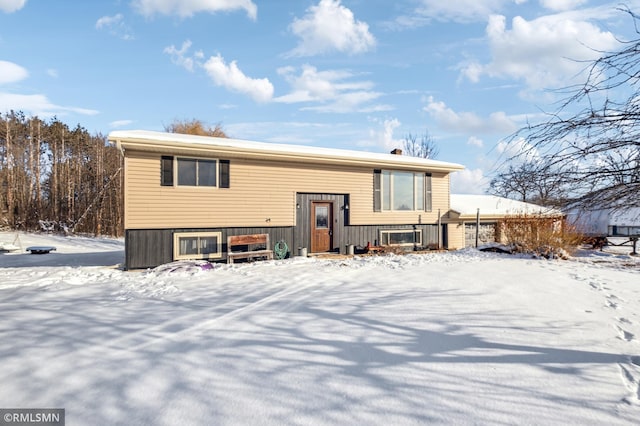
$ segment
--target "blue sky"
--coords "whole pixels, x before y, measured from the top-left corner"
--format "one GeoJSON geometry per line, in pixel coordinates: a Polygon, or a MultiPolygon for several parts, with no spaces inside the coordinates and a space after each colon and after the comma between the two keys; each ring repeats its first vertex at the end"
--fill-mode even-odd
{"type": "MultiPolygon", "coordinates": [[[[0,0],[0,112],[17,109],[46,119],[54,115],[71,126],[79,123],[93,133],[124,129],[161,130],[175,119],[199,119],[213,125],[220,123],[229,136],[241,139],[384,152],[400,146],[408,134],[420,136],[428,132],[439,147],[438,160],[462,163],[468,169],[453,176],[452,191],[463,193],[481,193],[505,147],[502,140],[527,123],[544,119],[543,111],[553,111],[559,98],[550,90],[581,81],[584,62],[620,46],[616,40],[634,38],[633,22],[628,15],[617,10],[619,2],[579,0],[255,0],[0,0]]],[[[640,13],[640,0],[630,0],[624,4],[640,13]]]]}

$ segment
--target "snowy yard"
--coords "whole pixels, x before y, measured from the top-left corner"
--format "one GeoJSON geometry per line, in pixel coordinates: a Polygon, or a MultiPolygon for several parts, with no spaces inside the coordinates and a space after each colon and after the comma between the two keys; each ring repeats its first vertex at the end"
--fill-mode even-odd
{"type": "MultiPolygon", "coordinates": [[[[20,234],[20,245],[55,245],[58,251],[43,255],[14,253],[0,255],[0,398],[3,407],[65,408],[68,425],[93,424],[427,424],[637,424],[640,414],[640,259],[628,256],[629,246],[612,253],[585,252],[567,261],[535,260],[468,250],[449,253],[328,260],[305,258],[214,267],[208,271],[195,267],[124,272],[117,267],[123,260],[123,241],[20,234]]],[[[0,242],[12,241],[16,234],[0,232],[0,242]]]]}

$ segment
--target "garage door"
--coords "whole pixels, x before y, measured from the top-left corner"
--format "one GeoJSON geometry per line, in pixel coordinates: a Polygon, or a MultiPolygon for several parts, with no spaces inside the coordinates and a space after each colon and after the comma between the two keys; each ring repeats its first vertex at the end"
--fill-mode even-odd
{"type": "MultiPolygon", "coordinates": [[[[496,241],[496,223],[480,223],[478,238],[478,244],[482,244],[496,241]]],[[[466,223],[465,226],[465,247],[475,247],[476,235],[476,223],[466,223]]]]}

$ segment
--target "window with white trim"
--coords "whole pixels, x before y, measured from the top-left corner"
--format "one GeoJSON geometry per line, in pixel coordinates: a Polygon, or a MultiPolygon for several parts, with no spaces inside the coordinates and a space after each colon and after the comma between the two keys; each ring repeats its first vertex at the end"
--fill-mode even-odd
{"type": "Polygon", "coordinates": [[[382,201],[381,206],[382,211],[431,211],[431,175],[418,172],[412,172],[389,170],[381,170],[381,184],[379,193],[382,201]]]}
{"type": "Polygon", "coordinates": [[[384,246],[422,246],[422,230],[404,229],[399,229],[397,230],[380,230],[380,244],[384,246]]]}
{"type": "Polygon", "coordinates": [[[230,188],[230,161],[221,159],[188,158],[184,157],[161,156],[161,186],[196,186],[226,188],[230,188]]]}
{"type": "Polygon", "coordinates": [[[216,186],[217,164],[217,160],[209,160],[190,158],[177,158],[177,184],[180,186],[203,186],[214,187],[216,186]]]}
{"type": "Polygon", "coordinates": [[[213,259],[222,257],[222,236],[221,232],[177,232],[173,234],[174,236],[174,260],[201,259],[213,259]]]}

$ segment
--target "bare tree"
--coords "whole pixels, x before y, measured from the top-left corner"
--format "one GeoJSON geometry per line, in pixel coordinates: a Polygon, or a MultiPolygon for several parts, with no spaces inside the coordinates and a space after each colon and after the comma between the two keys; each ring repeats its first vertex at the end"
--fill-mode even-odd
{"type": "Polygon", "coordinates": [[[507,170],[498,173],[490,182],[489,193],[503,197],[517,199],[524,202],[529,202],[547,206],[559,207],[563,205],[567,190],[562,180],[562,174],[548,167],[543,167],[539,164],[534,162],[525,162],[517,165],[509,164],[507,170]]]}
{"type": "MultiPolygon", "coordinates": [[[[640,113],[640,37],[630,41],[622,42],[620,50],[613,52],[604,52],[600,58],[587,64],[585,70],[588,76],[583,84],[569,87],[562,91],[567,96],[555,113],[550,114],[547,122],[527,126],[514,134],[510,141],[526,147],[520,151],[519,158],[536,158],[539,165],[536,179],[550,179],[551,175],[544,170],[555,170],[566,191],[565,206],[578,207],[585,210],[603,208],[623,209],[640,206],[640,113]]],[[[629,14],[639,35],[638,25],[640,18],[629,9],[620,9],[629,14]]]]}
{"type": "Polygon", "coordinates": [[[197,119],[187,120],[181,120],[177,119],[165,127],[165,131],[172,133],[178,133],[195,135],[219,137],[227,138],[228,137],[219,123],[212,127],[197,119]]]}
{"type": "Polygon", "coordinates": [[[403,148],[406,155],[423,158],[434,159],[438,156],[439,150],[434,140],[428,131],[426,131],[418,140],[418,136],[410,133],[403,139],[403,148]]]}

